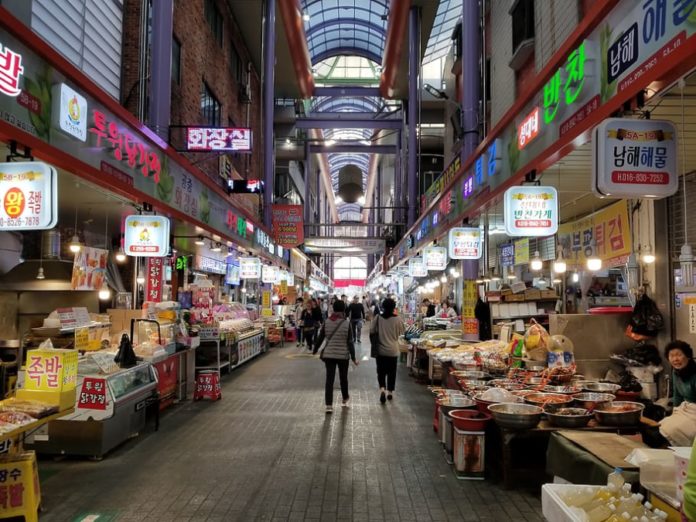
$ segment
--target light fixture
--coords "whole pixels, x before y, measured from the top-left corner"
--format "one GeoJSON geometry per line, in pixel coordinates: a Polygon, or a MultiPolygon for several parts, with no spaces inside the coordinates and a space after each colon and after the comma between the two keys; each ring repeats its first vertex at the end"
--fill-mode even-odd
{"type": "Polygon", "coordinates": [[[441,284],[442,283],[446,283],[447,281],[447,277],[443,275],[440,279],[441,284]]]}
{"type": "Polygon", "coordinates": [[[554,273],[558,274],[565,273],[567,269],[567,265],[563,256],[562,247],[559,251],[557,259],[553,262],[553,269],[554,273]]]}
{"type": "Polygon", "coordinates": [[[303,21],[308,22],[310,20],[310,16],[308,12],[305,11],[302,16],[303,21]]]}
{"type": "Polygon", "coordinates": [[[508,280],[513,280],[517,278],[516,274],[515,273],[514,268],[515,267],[511,266],[508,274],[507,275],[508,280]]]}
{"type": "Polygon", "coordinates": [[[491,275],[491,281],[495,281],[496,282],[501,280],[501,278],[496,271],[493,271],[491,275]]]}
{"type": "Polygon", "coordinates": [[[366,200],[364,196],[360,196],[357,201],[359,205],[364,205],[366,201],[366,200]]]}
{"type": "Polygon", "coordinates": [[[222,248],[222,246],[220,242],[216,242],[214,246],[213,247],[211,243],[211,251],[214,252],[221,252],[222,248]]]}
{"type": "Polygon", "coordinates": [[[36,277],[37,280],[44,280],[45,278],[44,270],[42,266],[40,266],[36,277]]]}
{"type": "Polygon", "coordinates": [[[592,271],[596,271],[601,270],[602,266],[602,260],[599,258],[593,255],[587,259],[586,263],[588,270],[592,271]]]}
{"type": "Polygon", "coordinates": [[[247,291],[247,289],[246,288],[242,288],[241,291],[242,293],[246,293],[247,291]]]}
{"type": "Polygon", "coordinates": [[[372,145],[372,141],[370,140],[364,139],[366,140],[360,140],[361,145],[370,146],[372,145]]]}
{"type": "Polygon", "coordinates": [[[449,268],[449,272],[452,276],[453,275],[456,273],[456,268],[452,267],[449,268]]]}
{"type": "Polygon", "coordinates": [[[562,282],[562,280],[561,279],[556,277],[556,278],[553,279],[553,283],[556,284],[561,284],[562,282]]]}
{"type": "Polygon", "coordinates": [[[204,237],[202,236],[197,236],[199,237],[195,240],[195,244],[199,246],[203,246],[205,244],[204,237]]]}
{"type": "Polygon", "coordinates": [[[127,257],[123,249],[123,247],[120,247],[118,251],[115,255],[115,259],[118,263],[122,263],[126,261],[127,257]]]}
{"type": "Polygon", "coordinates": [[[340,204],[343,203],[343,200],[341,196],[340,195],[336,195],[335,198],[335,202],[336,204],[340,204]]]}
{"type": "Polygon", "coordinates": [[[111,291],[106,282],[107,281],[104,281],[100,290],[99,291],[98,296],[100,300],[105,301],[110,299],[111,297],[111,291]]]}
{"type": "Polygon", "coordinates": [[[453,271],[451,275],[455,279],[459,278],[461,274],[459,272],[455,270],[456,271],[453,271]]]}
{"type": "Polygon", "coordinates": [[[144,284],[145,282],[145,277],[141,275],[139,275],[136,279],[136,283],[140,285],[144,284]]]}
{"type": "Polygon", "coordinates": [[[535,251],[532,259],[530,265],[531,269],[535,271],[539,271],[541,270],[543,266],[543,262],[540,256],[540,255],[539,251],[535,251]]]}
{"type": "Polygon", "coordinates": [[[578,283],[580,279],[580,277],[578,273],[576,272],[574,272],[571,277],[572,282],[574,283],[578,283]]]}
{"type": "Polygon", "coordinates": [[[642,253],[642,261],[646,264],[651,264],[655,262],[656,258],[653,252],[652,253],[652,249],[649,244],[648,246],[644,247],[642,253]]]}
{"type": "Polygon", "coordinates": [[[330,147],[336,144],[336,140],[332,139],[328,139],[330,140],[326,140],[324,144],[329,147],[330,147]]]}
{"type": "Polygon", "coordinates": [[[75,217],[74,234],[69,244],[69,248],[71,252],[76,253],[80,252],[82,245],[79,238],[77,234],[77,206],[75,209],[75,217]]]}

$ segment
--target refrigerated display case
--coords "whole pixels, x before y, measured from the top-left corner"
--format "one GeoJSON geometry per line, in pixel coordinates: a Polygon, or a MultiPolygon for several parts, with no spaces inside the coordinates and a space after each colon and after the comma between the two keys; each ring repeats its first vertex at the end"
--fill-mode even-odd
{"type": "Polygon", "coordinates": [[[43,454],[61,454],[87,456],[98,459],[128,439],[137,435],[146,425],[146,406],[157,399],[157,377],[151,364],[143,361],[131,368],[120,369],[113,362],[113,353],[101,353],[81,357],[78,363],[77,395],[74,413],[50,423],[34,434],[26,446],[43,454]]]}

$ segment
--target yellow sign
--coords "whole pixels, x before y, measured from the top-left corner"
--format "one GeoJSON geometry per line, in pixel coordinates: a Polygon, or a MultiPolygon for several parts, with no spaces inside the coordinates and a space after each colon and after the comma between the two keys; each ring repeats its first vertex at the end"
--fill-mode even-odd
{"type": "Polygon", "coordinates": [[[271,292],[267,290],[266,290],[262,292],[262,308],[270,308],[271,304],[271,292]]]}
{"type": "Polygon", "coordinates": [[[286,280],[282,280],[280,283],[280,292],[281,294],[286,295],[288,291],[288,285],[286,280]]]}
{"type": "Polygon", "coordinates": [[[517,265],[525,264],[529,263],[529,238],[524,238],[514,242],[514,264],[517,265]]]}
{"type": "Polygon", "coordinates": [[[75,391],[77,379],[78,354],[77,350],[60,349],[36,349],[27,351],[24,382],[23,388],[18,390],[16,395],[18,399],[32,399],[58,405],[61,410],[74,406],[75,400],[75,391]]]}
{"type": "Polygon", "coordinates": [[[263,308],[262,311],[262,316],[267,317],[273,316],[273,312],[271,308],[263,308]]]}
{"type": "Polygon", "coordinates": [[[563,252],[568,264],[572,266],[583,266],[590,255],[595,255],[602,259],[604,268],[619,266],[625,264],[632,251],[632,240],[629,220],[628,205],[626,201],[619,201],[585,218],[559,226],[558,241],[563,248],[563,252]]]}
{"type": "Polygon", "coordinates": [[[82,327],[75,329],[75,339],[74,346],[76,350],[89,350],[89,327],[82,327]]]}
{"type": "Polygon", "coordinates": [[[696,297],[687,297],[683,299],[682,303],[685,305],[696,305],[696,297]]]}
{"type": "Polygon", "coordinates": [[[28,451],[17,454],[6,454],[0,460],[0,518],[23,516],[27,520],[37,520],[36,515],[41,499],[35,452],[28,451]]]}
{"type": "Polygon", "coordinates": [[[478,322],[475,316],[475,309],[478,298],[478,288],[475,281],[465,280],[463,286],[462,314],[462,333],[466,335],[478,335],[478,322]]]}

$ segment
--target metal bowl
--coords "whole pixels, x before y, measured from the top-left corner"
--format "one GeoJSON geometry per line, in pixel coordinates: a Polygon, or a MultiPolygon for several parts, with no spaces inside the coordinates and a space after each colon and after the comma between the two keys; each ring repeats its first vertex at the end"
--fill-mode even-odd
{"type": "Polygon", "coordinates": [[[584,383],[582,386],[583,390],[589,392],[604,393],[608,393],[613,394],[622,388],[620,385],[609,383],[593,382],[591,383],[584,383]]]}
{"type": "Polygon", "coordinates": [[[489,379],[490,375],[487,373],[482,371],[468,370],[460,371],[462,370],[458,370],[450,373],[454,374],[453,375],[459,379],[474,380],[480,380],[489,379]]]}
{"type": "Polygon", "coordinates": [[[558,410],[554,411],[545,410],[545,412],[550,424],[554,426],[568,428],[578,428],[585,427],[593,417],[593,415],[583,408],[559,408],[558,410]]]}
{"type": "Polygon", "coordinates": [[[536,373],[540,373],[547,369],[547,367],[542,365],[527,365],[525,370],[536,373]]]}
{"type": "Polygon", "coordinates": [[[543,391],[547,393],[566,394],[576,394],[582,392],[582,389],[571,385],[562,386],[554,385],[548,385],[543,388],[543,391]]]}
{"type": "Polygon", "coordinates": [[[607,406],[615,399],[614,395],[603,393],[597,393],[587,392],[572,395],[574,405],[581,408],[590,409],[601,408],[607,406]]]}
{"type": "Polygon", "coordinates": [[[540,422],[543,411],[540,407],[527,404],[509,403],[497,403],[488,407],[496,422],[500,427],[510,429],[531,429],[536,427],[540,422]]]}
{"type": "Polygon", "coordinates": [[[548,381],[549,380],[544,378],[538,377],[533,377],[524,381],[524,383],[528,386],[536,386],[545,385],[548,381]]]}
{"type": "Polygon", "coordinates": [[[488,381],[483,380],[469,379],[459,379],[458,381],[461,386],[468,390],[477,390],[483,388],[488,388],[488,381]]]}
{"type": "Polygon", "coordinates": [[[542,407],[549,411],[554,411],[559,408],[569,405],[573,401],[572,397],[563,394],[549,393],[533,393],[525,396],[523,400],[529,404],[542,407]],[[554,402],[548,402],[552,400],[554,402]]]}
{"type": "Polygon", "coordinates": [[[613,401],[610,405],[600,409],[596,409],[594,412],[595,417],[600,424],[607,426],[630,426],[637,425],[640,421],[643,410],[645,407],[642,403],[626,401],[613,401]],[[611,410],[615,408],[628,408],[633,407],[630,410],[617,412],[611,410]]]}
{"type": "Polygon", "coordinates": [[[514,380],[510,379],[494,379],[488,382],[491,386],[503,388],[509,390],[519,390],[524,388],[524,384],[514,380]]]}

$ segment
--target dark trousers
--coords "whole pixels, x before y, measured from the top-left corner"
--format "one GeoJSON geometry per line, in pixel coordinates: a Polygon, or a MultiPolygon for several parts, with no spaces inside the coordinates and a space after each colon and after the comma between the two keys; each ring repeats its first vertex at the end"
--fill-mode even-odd
{"type": "Polygon", "coordinates": [[[328,407],[333,404],[333,390],[335,379],[336,368],[338,367],[341,392],[343,400],[348,400],[349,396],[348,387],[348,380],[349,360],[329,359],[324,359],[326,370],[325,397],[325,403],[328,407]]]}
{"type": "Polygon", "coordinates": [[[380,356],[382,355],[376,357],[377,374],[379,386],[381,388],[387,388],[388,391],[394,391],[396,378],[398,357],[386,356],[380,356]]]}
{"type": "Polygon", "coordinates": [[[315,330],[316,329],[313,328],[309,329],[303,329],[303,332],[304,340],[307,344],[308,349],[312,350],[314,341],[315,330]]]}

